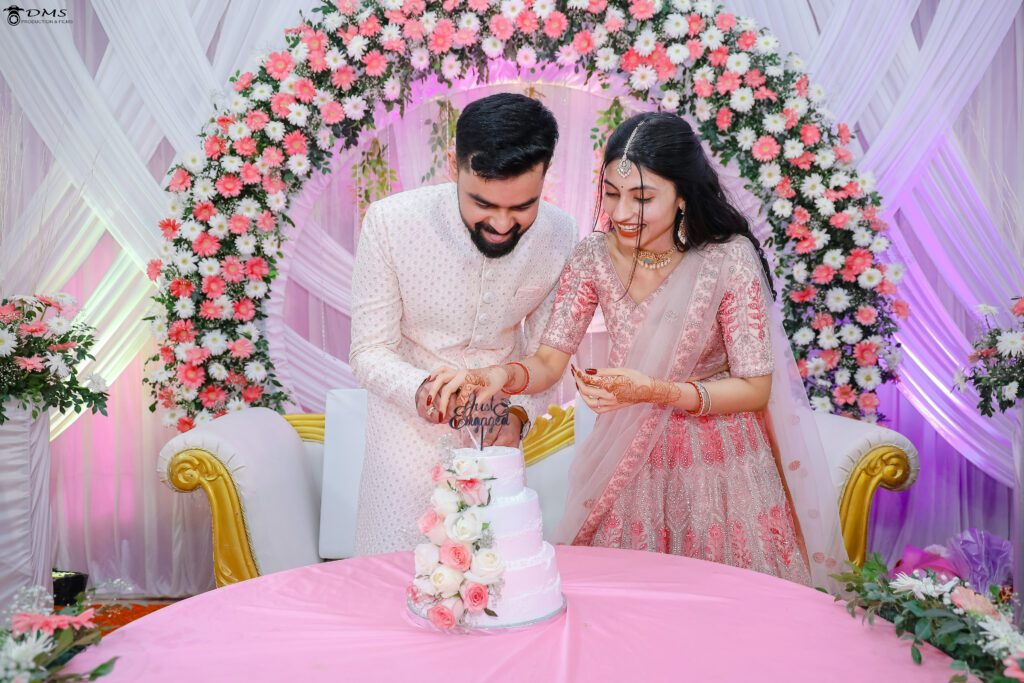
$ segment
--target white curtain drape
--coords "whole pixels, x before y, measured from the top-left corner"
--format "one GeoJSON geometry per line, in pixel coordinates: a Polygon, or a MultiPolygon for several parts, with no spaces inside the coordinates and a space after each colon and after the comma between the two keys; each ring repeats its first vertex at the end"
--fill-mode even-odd
{"type": "MultiPolygon", "coordinates": [[[[81,300],[84,318],[98,327],[101,342],[93,368],[112,384],[111,418],[53,416],[51,429],[59,564],[92,573],[95,579],[126,578],[147,594],[182,595],[210,587],[208,513],[203,498],[175,495],[157,484],[153,469],[156,453],[170,434],[146,408],[142,361],[152,350],[143,318],[153,291],[142,270],[158,244],[157,224],[168,203],[160,184],[173,157],[198,146],[196,135],[233,72],[283,44],[282,31],[315,1],[173,0],[146,8],[115,0],[68,2],[71,26],[22,26],[5,32],[0,57],[0,121],[23,137],[18,172],[3,178],[5,203],[0,216],[0,293],[68,289],[81,300]]],[[[979,323],[976,303],[1004,304],[1024,288],[1021,188],[1024,184],[1024,20],[1020,0],[866,0],[799,0],[783,3],[729,0],[727,7],[772,29],[786,50],[802,55],[814,80],[825,86],[831,111],[862,133],[863,169],[873,169],[886,204],[897,255],[910,266],[901,291],[914,313],[900,330],[906,358],[901,391],[889,391],[885,405],[896,428],[911,436],[922,451],[924,470],[919,484],[908,494],[883,495],[871,537],[876,548],[893,555],[908,541],[925,545],[972,524],[1007,534],[1013,416],[984,421],[973,413],[974,396],[948,391],[979,323]]],[[[302,409],[320,409],[326,389],[353,384],[347,362],[349,318],[348,280],[358,231],[348,153],[336,156],[333,175],[313,179],[292,206],[297,225],[273,299],[267,328],[279,373],[302,409]]],[[[589,136],[596,108],[606,106],[608,95],[584,91],[580,80],[551,70],[531,77],[562,124],[562,139],[548,185],[548,195],[576,216],[583,232],[590,229],[595,191],[588,181],[593,159],[589,136]]],[[[396,190],[418,186],[432,154],[424,143],[441,89],[429,83],[416,87],[420,102],[405,119],[381,118],[380,134],[400,175],[396,190]]],[[[453,92],[458,107],[495,86],[453,92]]],[[[599,325],[582,352],[600,354],[604,336],[599,325]]],[[[519,77],[507,70],[495,75],[508,88],[519,77]]]]}

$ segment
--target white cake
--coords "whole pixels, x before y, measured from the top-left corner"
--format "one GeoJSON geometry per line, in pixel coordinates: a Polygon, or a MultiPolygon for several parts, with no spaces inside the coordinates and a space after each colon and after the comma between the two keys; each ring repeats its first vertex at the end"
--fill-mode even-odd
{"type": "MultiPolygon", "coordinates": [[[[453,453],[455,462],[465,459],[476,459],[480,466],[481,475],[491,490],[489,504],[469,507],[462,512],[474,513],[483,522],[488,524],[487,539],[500,557],[504,568],[499,582],[494,586],[488,608],[497,615],[492,616],[480,611],[467,611],[463,620],[466,627],[495,628],[530,624],[559,613],[564,605],[553,546],[543,540],[542,517],[537,493],[525,486],[523,453],[519,448],[489,447],[482,450],[457,448],[453,453]]],[[[426,616],[425,606],[410,601],[413,611],[426,616]]]]}

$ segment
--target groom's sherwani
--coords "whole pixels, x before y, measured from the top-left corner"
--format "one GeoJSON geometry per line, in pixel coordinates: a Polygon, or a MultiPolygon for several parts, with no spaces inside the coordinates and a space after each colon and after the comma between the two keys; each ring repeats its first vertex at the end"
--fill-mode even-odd
{"type": "MultiPolygon", "coordinates": [[[[459,213],[455,184],[424,187],[394,195],[369,206],[359,235],[352,285],[352,332],[350,362],[357,379],[369,392],[367,444],[361,484],[356,540],[357,555],[410,549],[423,540],[416,527],[416,520],[427,509],[432,488],[429,469],[439,460],[441,438],[452,431],[447,425],[429,425],[415,411],[415,392],[430,371],[439,366],[478,367],[518,359],[535,351],[551,311],[555,286],[576,240],[575,222],[567,213],[543,202],[537,219],[510,254],[497,259],[486,258],[477,250],[459,213]]],[[[547,410],[546,396],[516,397],[533,418],[547,410]]]]}

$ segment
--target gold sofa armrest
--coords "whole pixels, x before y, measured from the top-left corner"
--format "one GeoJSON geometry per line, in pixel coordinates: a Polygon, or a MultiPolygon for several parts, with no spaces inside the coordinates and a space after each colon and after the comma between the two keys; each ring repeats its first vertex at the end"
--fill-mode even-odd
{"type": "Polygon", "coordinates": [[[901,448],[889,445],[875,447],[861,457],[850,473],[840,497],[840,520],[845,544],[851,563],[858,567],[864,564],[866,557],[868,528],[871,509],[876,491],[880,486],[890,490],[901,490],[908,487],[914,474],[914,467],[907,453],[901,448]]]}
{"type": "MultiPolygon", "coordinates": [[[[210,502],[215,580],[217,588],[260,576],[245,520],[245,516],[234,480],[225,465],[211,452],[200,449],[185,449],[175,454],[168,463],[167,480],[176,491],[189,492],[202,488],[210,502]]],[[[302,441],[323,443],[324,414],[291,414],[283,416],[298,433],[302,441]]]]}

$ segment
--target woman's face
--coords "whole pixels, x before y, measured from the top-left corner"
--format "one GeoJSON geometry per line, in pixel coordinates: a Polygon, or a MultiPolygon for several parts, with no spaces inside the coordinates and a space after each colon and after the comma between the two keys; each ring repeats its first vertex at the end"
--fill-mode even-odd
{"type": "Polygon", "coordinates": [[[618,158],[606,165],[604,177],[602,211],[609,218],[611,231],[619,241],[619,247],[630,248],[637,246],[637,236],[640,235],[639,247],[646,250],[663,252],[673,248],[672,231],[676,228],[677,210],[684,209],[685,203],[677,193],[673,183],[645,168],[641,176],[638,165],[633,163],[627,176],[623,177],[617,172],[618,158]],[[643,224],[640,223],[642,205],[643,224]]]}

